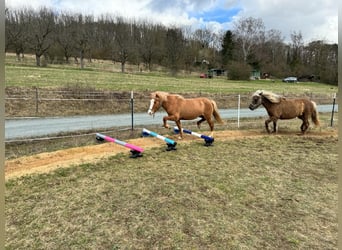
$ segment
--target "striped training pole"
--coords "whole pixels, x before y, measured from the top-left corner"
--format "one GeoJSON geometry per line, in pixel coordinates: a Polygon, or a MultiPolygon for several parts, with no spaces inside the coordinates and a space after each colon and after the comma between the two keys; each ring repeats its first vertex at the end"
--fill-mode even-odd
{"type": "MultiPolygon", "coordinates": [[[[186,133],[200,138],[204,139],[205,143],[204,145],[207,146],[211,146],[214,141],[214,138],[212,137],[197,133],[187,129],[184,129],[182,128],[183,133],[186,133]]],[[[174,127],[174,131],[175,133],[179,133],[179,131],[178,127],[174,127]]]]}
{"type": "Polygon", "coordinates": [[[176,148],[177,142],[173,141],[173,140],[158,134],[155,132],[149,130],[145,128],[143,128],[142,132],[142,136],[152,136],[162,140],[166,142],[167,146],[167,151],[176,150],[176,148]]]}
{"type": "Polygon", "coordinates": [[[98,133],[96,133],[96,139],[99,141],[107,140],[106,141],[115,143],[123,146],[129,148],[132,155],[131,154],[131,158],[135,158],[143,156],[142,155],[142,151],[143,153],[144,149],[132,144],[127,143],[111,137],[98,133]]]}

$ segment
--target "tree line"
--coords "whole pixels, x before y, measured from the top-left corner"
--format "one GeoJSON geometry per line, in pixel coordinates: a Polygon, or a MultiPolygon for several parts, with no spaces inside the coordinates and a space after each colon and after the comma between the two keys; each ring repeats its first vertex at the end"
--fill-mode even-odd
{"type": "Polygon", "coordinates": [[[288,76],[295,76],[308,80],[314,80],[337,85],[338,45],[325,43],[322,39],[304,44],[302,35],[300,31],[294,31],[291,35],[291,41],[286,44],[280,30],[266,30],[262,18],[242,17],[234,22],[232,30],[214,32],[207,28],[193,30],[189,27],[167,27],[163,25],[145,20],[128,19],[121,16],[107,14],[96,17],[79,13],[57,12],[52,9],[43,7],[38,10],[26,8],[5,10],[5,52],[15,52],[19,61],[26,54],[31,53],[35,55],[37,66],[43,66],[50,63],[67,63],[76,62],[83,68],[86,60],[99,59],[110,60],[121,63],[121,72],[125,72],[126,63],[137,65],[142,69],[153,71],[154,64],[166,67],[172,75],[176,75],[180,70],[205,72],[209,69],[219,69],[227,71],[229,79],[249,79],[252,71],[261,72],[261,77],[266,76],[281,78],[288,76]]]}

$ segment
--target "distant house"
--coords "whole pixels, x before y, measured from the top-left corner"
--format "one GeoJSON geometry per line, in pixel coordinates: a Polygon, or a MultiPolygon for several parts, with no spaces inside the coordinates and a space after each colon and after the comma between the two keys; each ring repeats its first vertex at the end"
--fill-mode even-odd
{"type": "Polygon", "coordinates": [[[212,76],[210,77],[219,76],[225,75],[225,70],[223,69],[211,69],[209,70],[208,71],[208,75],[209,77],[212,76]]]}
{"type": "Polygon", "coordinates": [[[257,80],[261,78],[261,74],[259,70],[254,69],[254,70],[251,71],[250,79],[253,80],[257,80]]]}

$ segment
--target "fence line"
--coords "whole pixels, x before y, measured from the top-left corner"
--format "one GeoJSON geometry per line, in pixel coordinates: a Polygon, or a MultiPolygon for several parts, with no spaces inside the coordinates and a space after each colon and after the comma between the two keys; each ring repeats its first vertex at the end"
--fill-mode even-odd
{"type": "MultiPolygon", "coordinates": [[[[119,102],[121,106],[123,103],[127,103],[127,108],[122,108],[129,110],[133,102],[135,103],[145,101],[147,104],[149,101],[149,97],[139,94],[137,99],[136,95],[133,99],[129,92],[121,92],[123,93],[100,91],[73,91],[39,90],[36,88],[28,93],[22,94],[17,93],[5,94],[5,102],[22,101],[33,101],[35,106],[35,113],[39,114],[39,107],[44,104],[49,106],[49,102],[73,102],[80,103],[77,105],[83,105],[83,102],[119,102]]],[[[225,94],[219,93],[215,98],[215,100],[225,104],[223,108],[247,107],[250,100],[250,95],[246,94],[225,94]],[[230,106],[231,102],[234,106],[230,106]]],[[[311,93],[306,95],[306,97],[314,100],[318,104],[332,104],[334,99],[336,104],[338,103],[338,98],[336,94],[323,96],[321,95],[315,95],[311,93]]],[[[200,96],[203,94],[199,93],[197,94],[200,96]]]]}
{"type": "MultiPolygon", "coordinates": [[[[76,94],[72,91],[68,92],[64,91],[47,91],[43,95],[40,90],[36,96],[35,92],[31,95],[27,95],[5,94],[5,100],[23,100],[28,101],[26,100],[45,101],[106,101],[121,100],[121,101],[125,100],[129,102],[131,99],[127,93],[127,97],[118,96],[118,94],[99,92],[85,92],[76,94]],[[61,93],[65,93],[61,97],[57,97],[61,93]]],[[[250,99],[250,95],[246,94],[227,94],[225,95],[221,94],[216,97],[216,99],[232,98],[230,97],[235,96],[242,99],[243,100],[250,99]]],[[[318,102],[321,101],[331,100],[334,98],[328,96],[324,97],[320,96],[321,97],[316,97],[311,94],[305,96],[318,102]]],[[[144,99],[148,100],[150,97],[143,98],[139,97],[138,99],[144,99]]],[[[197,93],[200,95],[201,97],[201,93],[197,93]]],[[[338,98],[336,97],[336,103],[338,98]]]]}

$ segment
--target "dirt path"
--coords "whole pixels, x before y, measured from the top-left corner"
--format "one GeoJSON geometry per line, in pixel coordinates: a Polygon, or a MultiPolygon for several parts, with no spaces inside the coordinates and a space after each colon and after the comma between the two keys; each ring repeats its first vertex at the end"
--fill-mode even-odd
{"type": "MultiPolygon", "coordinates": [[[[67,167],[72,165],[76,165],[84,163],[92,163],[116,154],[126,152],[129,156],[129,149],[114,143],[104,143],[102,144],[87,146],[37,154],[37,155],[22,157],[15,159],[5,161],[5,176],[6,180],[30,174],[42,173],[54,170],[58,168],[67,167]]],[[[236,131],[226,130],[228,131],[219,131],[215,132],[215,141],[233,140],[235,139],[260,137],[269,135],[259,130],[257,131],[252,130],[236,131]]],[[[128,142],[146,149],[165,145],[165,142],[156,138],[150,137],[145,137],[126,141],[128,142]]],[[[305,136],[337,136],[337,130],[330,130],[320,132],[314,131],[305,136]]],[[[177,139],[177,135],[168,137],[180,143],[188,143],[194,141],[194,140],[203,141],[202,139],[194,137],[190,135],[185,135],[185,138],[181,141],[177,139]]],[[[296,133],[292,132],[287,134],[292,136],[297,135],[296,133]]]]}

